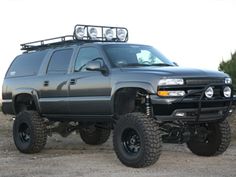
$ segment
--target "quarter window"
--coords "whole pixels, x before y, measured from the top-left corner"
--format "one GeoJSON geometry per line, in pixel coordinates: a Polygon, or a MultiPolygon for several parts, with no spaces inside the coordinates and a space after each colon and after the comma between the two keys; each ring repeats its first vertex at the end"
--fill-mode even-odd
{"type": "Polygon", "coordinates": [[[7,73],[6,77],[15,77],[30,76],[37,75],[40,67],[45,56],[47,52],[48,51],[41,51],[39,52],[27,53],[19,56],[13,61],[7,73]]]}
{"type": "Polygon", "coordinates": [[[47,73],[50,74],[63,74],[67,73],[69,65],[73,51],[73,49],[67,49],[63,50],[59,50],[54,52],[51,57],[48,68],[47,73]]]}

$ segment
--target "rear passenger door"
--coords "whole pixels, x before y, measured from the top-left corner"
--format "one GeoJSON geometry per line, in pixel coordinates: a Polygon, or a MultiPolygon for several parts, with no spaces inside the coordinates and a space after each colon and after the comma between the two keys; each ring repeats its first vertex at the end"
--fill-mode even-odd
{"type": "Polygon", "coordinates": [[[50,58],[45,77],[41,86],[40,97],[40,103],[41,109],[43,114],[66,114],[69,112],[68,99],[68,86],[67,82],[69,78],[68,74],[68,70],[71,59],[73,53],[73,49],[71,48],[66,48],[68,49],[63,49],[57,50],[53,52],[50,58]]]}

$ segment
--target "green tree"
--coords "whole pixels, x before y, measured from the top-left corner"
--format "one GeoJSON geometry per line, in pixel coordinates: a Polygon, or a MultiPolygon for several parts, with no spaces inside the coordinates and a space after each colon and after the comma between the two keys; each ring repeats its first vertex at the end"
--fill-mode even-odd
{"type": "Polygon", "coordinates": [[[223,61],[222,59],[222,61],[219,65],[218,69],[221,71],[225,72],[225,73],[229,74],[233,81],[234,88],[236,89],[236,50],[234,54],[231,54],[231,59],[227,61],[223,61]]]}

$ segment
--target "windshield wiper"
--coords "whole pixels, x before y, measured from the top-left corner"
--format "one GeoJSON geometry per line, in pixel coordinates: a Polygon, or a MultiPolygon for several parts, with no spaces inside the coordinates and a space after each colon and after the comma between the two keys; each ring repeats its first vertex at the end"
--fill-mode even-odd
{"type": "Polygon", "coordinates": [[[151,64],[150,66],[173,66],[173,65],[165,63],[159,63],[155,64],[151,64]]]}
{"type": "Polygon", "coordinates": [[[125,66],[151,66],[149,64],[135,63],[129,63],[127,64],[123,65],[125,66]]]}
{"type": "Polygon", "coordinates": [[[129,63],[125,64],[121,64],[120,67],[124,67],[135,66],[172,66],[174,65],[164,63],[152,64],[138,63],[129,63]]]}
{"type": "Polygon", "coordinates": [[[151,65],[140,63],[126,63],[128,64],[124,64],[123,67],[132,66],[149,66],[151,65]]]}

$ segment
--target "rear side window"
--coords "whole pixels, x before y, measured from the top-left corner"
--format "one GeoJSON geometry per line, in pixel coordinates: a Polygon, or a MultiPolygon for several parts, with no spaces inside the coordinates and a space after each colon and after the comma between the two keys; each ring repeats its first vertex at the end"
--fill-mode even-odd
{"type": "Polygon", "coordinates": [[[73,49],[67,49],[63,50],[59,50],[54,52],[51,57],[48,67],[47,73],[50,74],[63,74],[67,73],[70,61],[73,51],[73,49]]]}
{"type": "Polygon", "coordinates": [[[30,76],[37,75],[40,67],[45,56],[47,52],[48,51],[39,51],[41,52],[28,53],[18,56],[12,63],[7,73],[6,77],[15,77],[30,76]]]}

